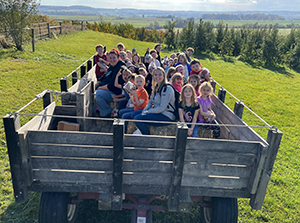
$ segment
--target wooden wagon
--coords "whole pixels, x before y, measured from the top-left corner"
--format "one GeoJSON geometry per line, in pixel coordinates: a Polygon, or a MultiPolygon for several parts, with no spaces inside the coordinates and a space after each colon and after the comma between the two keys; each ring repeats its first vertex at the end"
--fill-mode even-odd
{"type": "Polygon", "coordinates": [[[176,134],[173,136],[124,134],[124,124],[122,120],[106,120],[106,130],[100,131],[98,121],[95,116],[94,91],[94,81],[86,79],[83,87],[70,89],[66,89],[66,95],[62,96],[62,105],[57,105],[52,100],[52,92],[47,92],[44,96],[44,109],[21,128],[19,120],[19,114],[9,114],[4,117],[4,123],[14,191],[15,202],[25,202],[28,197],[28,191],[42,191],[39,214],[39,222],[75,222],[79,203],[85,199],[98,199],[98,210],[113,210],[132,209],[132,223],[139,222],[152,222],[152,211],[165,211],[161,206],[150,205],[153,200],[163,200],[168,202],[168,211],[189,211],[192,203],[196,202],[201,205],[201,218],[198,222],[213,223],[226,223],[237,222],[238,214],[237,198],[250,198],[250,206],[257,210],[261,209],[282,135],[278,129],[270,128],[266,141],[261,137],[241,119],[243,104],[237,102],[233,113],[224,103],[224,95],[221,88],[218,98],[214,94],[212,98],[213,104],[212,108],[216,114],[221,125],[221,139],[187,137],[187,126],[176,122],[176,134]],[[80,127],[78,131],[66,131],[56,130],[59,121],[78,123],[80,127]],[[124,199],[132,202],[123,203],[124,199]]]}

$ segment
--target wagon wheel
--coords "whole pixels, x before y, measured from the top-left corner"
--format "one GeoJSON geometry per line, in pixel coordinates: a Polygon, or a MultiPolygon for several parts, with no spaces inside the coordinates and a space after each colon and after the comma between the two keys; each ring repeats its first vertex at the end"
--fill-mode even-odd
{"type": "Polygon", "coordinates": [[[212,206],[211,208],[207,207],[201,207],[201,223],[237,223],[238,219],[238,210],[237,199],[235,198],[225,198],[213,197],[212,200],[212,206]]]}
{"type": "Polygon", "coordinates": [[[43,192],[40,199],[39,212],[39,223],[74,223],[76,219],[78,211],[78,204],[69,204],[69,199],[70,195],[69,193],[47,192],[43,192]]]}

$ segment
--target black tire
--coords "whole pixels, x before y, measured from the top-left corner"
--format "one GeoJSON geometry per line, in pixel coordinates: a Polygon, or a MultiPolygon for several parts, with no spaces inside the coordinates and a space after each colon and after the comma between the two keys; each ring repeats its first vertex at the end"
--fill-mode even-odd
{"type": "Polygon", "coordinates": [[[40,199],[39,210],[39,223],[74,223],[76,219],[79,207],[78,206],[80,205],[76,204],[68,204],[69,202],[69,193],[49,192],[43,192],[40,199]]]}
{"type": "Polygon", "coordinates": [[[201,223],[237,223],[238,221],[238,208],[237,199],[235,198],[225,198],[213,197],[212,200],[212,208],[202,207],[201,208],[201,223]]]}

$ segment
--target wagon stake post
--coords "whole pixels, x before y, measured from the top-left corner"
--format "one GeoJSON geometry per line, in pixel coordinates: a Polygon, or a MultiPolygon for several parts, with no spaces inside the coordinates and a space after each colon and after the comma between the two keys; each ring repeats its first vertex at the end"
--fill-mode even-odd
{"type": "Polygon", "coordinates": [[[267,140],[269,146],[267,154],[267,156],[262,174],[257,190],[256,194],[252,194],[250,201],[250,205],[252,209],[259,210],[262,208],[263,203],[266,193],[267,186],[269,182],[273,168],[277,153],[278,153],[279,147],[282,137],[283,133],[279,130],[277,128],[275,129],[270,129],[268,133],[267,140]]]}

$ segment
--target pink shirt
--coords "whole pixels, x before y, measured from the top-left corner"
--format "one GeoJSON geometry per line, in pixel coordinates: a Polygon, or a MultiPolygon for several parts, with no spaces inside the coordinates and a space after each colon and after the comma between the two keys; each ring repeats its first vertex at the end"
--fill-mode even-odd
{"type": "Polygon", "coordinates": [[[182,89],[182,85],[178,85],[172,84],[172,85],[177,91],[181,93],[182,89]]]}

